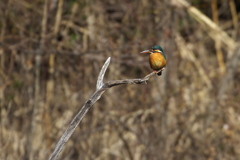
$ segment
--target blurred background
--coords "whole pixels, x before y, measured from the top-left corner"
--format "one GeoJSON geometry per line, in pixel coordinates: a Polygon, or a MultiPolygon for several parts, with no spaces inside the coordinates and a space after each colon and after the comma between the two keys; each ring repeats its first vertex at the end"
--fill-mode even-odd
{"type": "Polygon", "coordinates": [[[81,159],[88,160],[195,160],[235,160],[240,159],[240,71],[239,63],[240,53],[239,41],[240,37],[240,1],[234,0],[120,0],[10,0],[0,0],[0,10],[0,160],[39,160],[48,159],[56,144],[69,124],[88,98],[95,92],[97,77],[102,66],[107,58],[111,56],[111,62],[105,76],[105,81],[121,79],[142,78],[152,71],[148,63],[148,56],[138,55],[140,51],[147,49],[154,45],[161,45],[167,57],[167,66],[161,77],[153,76],[146,85],[122,85],[109,89],[87,114],[68,142],[58,159],[71,160],[81,159]]]}

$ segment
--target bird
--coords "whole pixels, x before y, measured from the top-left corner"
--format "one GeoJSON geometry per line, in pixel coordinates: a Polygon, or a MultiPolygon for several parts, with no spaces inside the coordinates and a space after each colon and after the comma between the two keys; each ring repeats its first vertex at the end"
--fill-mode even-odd
{"type": "Polygon", "coordinates": [[[167,63],[166,59],[166,55],[165,55],[163,50],[161,46],[157,45],[154,45],[151,49],[145,50],[139,53],[142,54],[150,53],[149,60],[150,67],[154,70],[155,73],[159,72],[158,73],[158,76],[161,76],[162,72],[163,71],[157,72],[160,70],[161,70],[165,67],[167,63]]]}

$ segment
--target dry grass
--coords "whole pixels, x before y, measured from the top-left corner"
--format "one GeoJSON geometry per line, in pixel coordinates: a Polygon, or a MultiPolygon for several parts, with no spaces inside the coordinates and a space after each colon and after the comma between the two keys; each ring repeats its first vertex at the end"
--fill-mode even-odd
{"type": "Polygon", "coordinates": [[[161,77],[153,77],[147,85],[121,86],[110,88],[85,117],[68,142],[59,159],[84,159],[109,160],[168,159],[205,159],[234,160],[240,159],[240,87],[239,50],[240,28],[239,17],[240,3],[233,0],[226,1],[222,0],[209,2],[177,0],[167,1],[160,0],[148,1],[144,0],[136,1],[105,1],[77,0],[73,1],[37,0],[32,1],[20,0],[2,0],[0,4],[0,152],[0,159],[22,159],[39,160],[48,159],[57,142],[72,119],[95,90],[96,80],[103,63],[108,56],[113,58],[105,77],[105,81],[111,80],[142,77],[151,72],[148,62],[148,57],[142,57],[137,53],[156,44],[160,44],[167,54],[168,64],[161,77]]]}

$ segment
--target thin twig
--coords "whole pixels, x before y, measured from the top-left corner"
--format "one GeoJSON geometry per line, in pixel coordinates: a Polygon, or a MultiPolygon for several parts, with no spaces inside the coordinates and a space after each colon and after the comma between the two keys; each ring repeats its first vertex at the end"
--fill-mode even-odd
{"type": "Polygon", "coordinates": [[[235,4],[234,0],[230,0],[229,3],[229,5],[232,17],[232,20],[234,28],[234,33],[233,36],[235,40],[238,34],[239,28],[238,21],[238,17],[236,8],[236,4],[235,4]]]}
{"type": "MultiPolygon", "coordinates": [[[[215,41],[215,46],[217,58],[219,66],[220,73],[223,74],[226,72],[226,67],[224,62],[223,53],[221,49],[221,43],[217,38],[215,41]]],[[[218,26],[219,24],[219,18],[217,4],[217,0],[213,0],[211,3],[212,11],[212,16],[213,22],[215,22],[218,26]]]]}
{"type": "Polygon", "coordinates": [[[27,152],[28,155],[30,160],[34,160],[35,155],[41,144],[36,142],[40,142],[43,136],[41,130],[41,124],[37,122],[41,121],[43,113],[44,113],[44,109],[40,104],[40,92],[41,94],[40,81],[41,74],[40,72],[42,57],[43,50],[45,49],[46,35],[47,29],[48,9],[48,4],[49,0],[45,0],[44,4],[42,21],[41,24],[41,32],[40,34],[41,36],[39,49],[38,47],[35,57],[35,80],[34,85],[35,89],[34,94],[34,101],[32,111],[31,123],[30,127],[30,131],[28,136],[30,137],[28,141],[27,142],[28,145],[27,152]]]}
{"type": "Polygon", "coordinates": [[[56,15],[54,29],[54,34],[57,34],[59,30],[62,17],[63,4],[63,0],[59,0],[58,5],[57,14],[56,15]]]}
{"type": "Polygon", "coordinates": [[[102,68],[98,77],[97,84],[97,89],[95,93],[91,96],[89,100],[86,101],[84,105],[74,118],[62,136],[56,146],[49,159],[50,160],[56,160],[60,153],[63,149],[66,143],[73,133],[76,128],[88,111],[93,105],[97,100],[99,100],[103,93],[108,89],[115,86],[125,84],[141,84],[145,83],[146,84],[149,79],[150,78],[160,72],[162,72],[163,69],[158,71],[157,73],[153,72],[141,79],[129,79],[121,80],[109,81],[105,83],[103,83],[103,79],[107,68],[108,68],[110,61],[110,56],[106,61],[102,68]]]}
{"type": "Polygon", "coordinates": [[[234,74],[236,71],[239,63],[240,57],[240,43],[238,47],[237,46],[233,54],[233,57],[228,61],[227,66],[226,74],[222,79],[220,83],[219,92],[218,90],[217,100],[220,101],[224,100],[228,90],[232,87],[234,86],[229,86],[233,80],[234,74]]]}

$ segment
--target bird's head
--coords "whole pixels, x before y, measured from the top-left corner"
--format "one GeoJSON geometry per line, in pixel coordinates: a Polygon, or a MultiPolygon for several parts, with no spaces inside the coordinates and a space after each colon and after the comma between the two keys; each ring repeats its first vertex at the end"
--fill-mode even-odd
{"type": "Polygon", "coordinates": [[[150,54],[153,53],[157,53],[155,52],[161,53],[164,57],[166,60],[166,55],[165,55],[163,50],[161,46],[157,45],[153,46],[151,49],[145,50],[139,53],[141,54],[150,53],[150,54]]]}
{"type": "Polygon", "coordinates": [[[163,53],[164,52],[161,46],[157,45],[154,46],[150,49],[154,52],[162,52],[163,53]]]}

